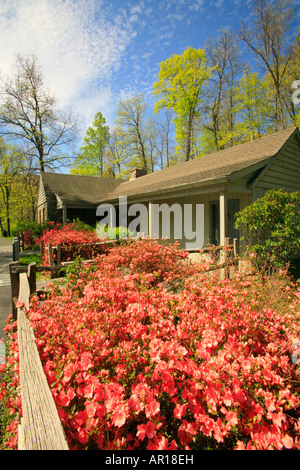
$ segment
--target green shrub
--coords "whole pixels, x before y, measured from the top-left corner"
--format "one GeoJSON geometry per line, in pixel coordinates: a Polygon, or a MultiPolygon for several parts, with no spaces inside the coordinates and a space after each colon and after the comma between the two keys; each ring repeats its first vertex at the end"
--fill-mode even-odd
{"type": "Polygon", "coordinates": [[[32,249],[36,247],[36,239],[42,236],[44,230],[48,229],[48,222],[40,223],[36,221],[18,221],[13,230],[12,233],[13,236],[18,236],[19,234],[23,235],[24,239],[25,249],[32,249]]]}
{"type": "Polygon", "coordinates": [[[110,240],[122,238],[132,238],[134,235],[134,233],[130,231],[125,227],[122,226],[118,227],[108,227],[107,225],[101,224],[99,223],[96,228],[96,232],[97,236],[101,239],[105,239],[106,238],[110,240]]]}
{"type": "Polygon", "coordinates": [[[235,226],[240,229],[242,237],[250,248],[251,252],[256,254],[256,263],[261,266],[264,265],[280,267],[286,266],[290,262],[298,257],[300,252],[300,192],[291,193],[281,190],[272,190],[267,192],[264,196],[245,208],[236,215],[236,221],[235,226]]]}

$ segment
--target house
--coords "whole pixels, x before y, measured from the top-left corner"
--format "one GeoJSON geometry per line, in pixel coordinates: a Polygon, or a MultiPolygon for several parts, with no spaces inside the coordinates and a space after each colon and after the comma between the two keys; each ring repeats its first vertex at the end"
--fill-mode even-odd
{"type": "Polygon", "coordinates": [[[69,221],[79,219],[94,226],[96,222],[96,210],[100,200],[108,195],[111,191],[115,189],[121,184],[122,180],[112,179],[106,179],[97,177],[76,175],[42,172],[40,175],[37,206],[37,215],[39,223],[48,220],[65,223],[68,219],[69,221]]]}
{"type": "Polygon", "coordinates": [[[59,218],[66,220],[78,217],[95,222],[96,208],[105,204],[116,216],[116,225],[131,225],[134,212],[142,206],[146,209],[148,234],[152,238],[166,237],[171,241],[178,239],[183,249],[198,249],[207,244],[224,245],[226,237],[239,238],[239,232],[234,227],[234,215],[271,189],[282,189],[293,192],[300,191],[300,134],[298,128],[294,127],[190,161],[185,162],[146,175],[142,170],[133,170],[130,179],[125,181],[79,176],[44,173],[41,176],[38,209],[41,220],[59,218]],[[169,232],[165,230],[161,212],[155,221],[153,214],[163,208],[169,209],[166,213],[169,218],[169,232]],[[188,221],[190,225],[188,233],[182,229],[182,237],[177,237],[177,228],[188,221]],[[198,231],[202,231],[201,243],[196,244],[198,231]],[[201,227],[197,225],[198,207],[201,218],[201,227]],[[127,214],[124,219],[124,201],[126,201],[127,214]],[[185,210],[188,206],[191,210],[187,218],[185,210]]]}
{"type": "MultiPolygon", "coordinates": [[[[204,244],[224,245],[226,237],[239,238],[239,232],[234,227],[235,213],[241,210],[271,189],[282,189],[293,192],[300,191],[300,134],[298,128],[294,127],[205,156],[194,160],[189,161],[146,175],[134,177],[127,181],[120,184],[107,196],[100,202],[109,204],[118,209],[121,200],[126,198],[127,208],[135,204],[143,204],[147,207],[149,220],[148,227],[150,237],[162,237],[162,220],[153,227],[152,208],[166,204],[170,208],[174,207],[170,214],[170,223],[171,227],[169,239],[174,242],[174,229],[177,219],[184,216],[185,204],[196,208],[197,204],[204,208],[204,223],[203,232],[204,244]],[[176,213],[178,205],[183,209],[176,213]]],[[[187,249],[191,246],[190,238],[183,233],[180,243],[181,247],[187,249]]],[[[196,229],[195,210],[191,221],[194,233],[196,229]]]]}

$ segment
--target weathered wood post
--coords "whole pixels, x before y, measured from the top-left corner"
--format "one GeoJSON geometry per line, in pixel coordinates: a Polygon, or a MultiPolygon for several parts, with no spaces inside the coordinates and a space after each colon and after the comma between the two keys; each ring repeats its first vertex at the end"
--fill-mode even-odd
{"type": "Polygon", "coordinates": [[[56,248],[57,257],[56,260],[56,265],[60,265],[61,263],[61,244],[59,243],[57,243],[56,248]]]}
{"type": "Polygon", "coordinates": [[[17,261],[19,260],[20,244],[19,239],[16,237],[15,237],[12,244],[13,256],[13,261],[17,261]]]}
{"type": "Polygon", "coordinates": [[[239,252],[238,239],[239,238],[234,238],[233,243],[233,249],[234,259],[235,261],[237,257],[239,252]]]}
{"type": "Polygon", "coordinates": [[[225,263],[224,274],[224,278],[227,279],[230,277],[229,263],[230,257],[230,251],[229,246],[231,243],[231,238],[227,237],[225,239],[225,263]]]}
{"type": "Polygon", "coordinates": [[[29,287],[29,293],[31,297],[36,291],[36,264],[35,262],[28,264],[28,272],[27,272],[29,287]]]}
{"type": "Polygon", "coordinates": [[[11,287],[12,307],[12,313],[14,321],[18,320],[17,319],[17,309],[15,305],[15,300],[18,300],[19,294],[19,273],[17,273],[13,272],[13,267],[18,266],[19,266],[19,261],[14,261],[9,264],[10,277],[11,283],[11,287]]]}
{"type": "Polygon", "coordinates": [[[48,250],[49,266],[52,267],[53,265],[53,256],[52,243],[49,243],[48,246],[48,250]]]}

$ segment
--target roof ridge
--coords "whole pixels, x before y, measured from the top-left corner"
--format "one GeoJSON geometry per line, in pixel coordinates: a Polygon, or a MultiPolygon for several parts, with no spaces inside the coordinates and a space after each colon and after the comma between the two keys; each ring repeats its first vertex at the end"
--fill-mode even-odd
{"type": "Polygon", "coordinates": [[[287,129],[283,129],[283,130],[264,135],[256,139],[247,141],[246,142],[242,142],[227,148],[212,152],[203,156],[204,157],[197,157],[199,158],[208,157],[215,154],[234,149],[234,148],[254,143],[262,140],[266,138],[269,138],[275,135],[277,135],[283,133],[287,133],[289,130],[292,134],[291,130],[295,131],[297,128],[297,126],[295,126],[287,129]]]}

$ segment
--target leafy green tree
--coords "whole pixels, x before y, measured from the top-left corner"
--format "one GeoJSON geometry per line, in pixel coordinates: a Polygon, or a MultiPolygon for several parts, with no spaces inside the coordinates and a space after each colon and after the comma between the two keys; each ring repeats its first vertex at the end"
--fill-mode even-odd
{"type": "Polygon", "coordinates": [[[293,98],[294,92],[299,90],[298,82],[300,79],[300,26],[297,35],[292,45],[293,57],[289,63],[281,85],[281,95],[284,99],[285,109],[286,107],[287,118],[291,123],[291,125],[298,125],[300,128],[300,105],[298,101],[299,97],[299,93],[296,94],[297,101],[295,102],[293,98]],[[297,87],[295,89],[293,85],[297,87]]]}
{"type": "Polygon", "coordinates": [[[272,124],[270,121],[270,117],[272,113],[272,106],[268,96],[268,84],[265,79],[260,79],[258,73],[252,72],[250,68],[247,68],[240,80],[238,86],[238,91],[236,97],[237,103],[236,108],[239,118],[239,123],[237,126],[237,133],[242,136],[243,140],[255,139],[261,137],[268,131],[272,129],[272,124]]]}
{"type": "Polygon", "coordinates": [[[124,133],[120,126],[116,124],[110,133],[110,137],[107,148],[106,152],[106,156],[108,160],[108,164],[111,169],[112,173],[115,178],[122,178],[126,176],[127,170],[126,166],[130,156],[130,150],[124,142],[124,133]]]}
{"type": "Polygon", "coordinates": [[[174,111],[175,134],[177,145],[177,151],[183,153],[186,161],[195,158],[193,148],[193,144],[195,139],[194,130],[194,125],[199,116],[204,95],[204,90],[211,75],[211,68],[207,65],[207,61],[204,50],[188,47],[181,55],[175,54],[165,61],[161,63],[159,72],[158,81],[154,83],[154,94],[157,99],[155,107],[156,112],[160,109],[166,108],[174,111]]]}
{"type": "Polygon", "coordinates": [[[71,174],[79,174],[104,177],[106,169],[105,153],[109,142],[109,128],[106,124],[106,121],[101,112],[97,112],[94,118],[93,125],[87,129],[82,148],[77,157],[71,170],[71,174]]]}
{"type": "Polygon", "coordinates": [[[2,202],[2,211],[1,211],[4,216],[6,221],[7,235],[10,236],[11,232],[11,225],[10,218],[11,220],[10,204],[13,187],[15,181],[17,176],[20,171],[21,166],[22,162],[22,154],[20,150],[16,147],[9,145],[5,144],[2,139],[0,142],[0,191],[2,202]]]}
{"type": "Polygon", "coordinates": [[[272,190],[267,192],[264,196],[245,208],[236,215],[236,228],[240,229],[244,240],[251,250],[257,256],[256,261],[258,266],[284,266],[289,262],[298,257],[300,253],[300,192],[291,193],[281,190],[272,190]]]}

